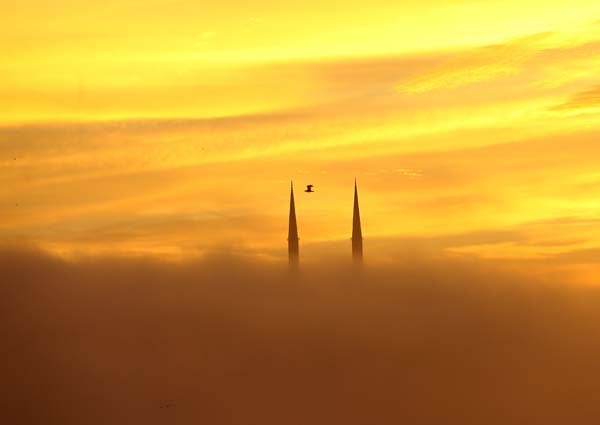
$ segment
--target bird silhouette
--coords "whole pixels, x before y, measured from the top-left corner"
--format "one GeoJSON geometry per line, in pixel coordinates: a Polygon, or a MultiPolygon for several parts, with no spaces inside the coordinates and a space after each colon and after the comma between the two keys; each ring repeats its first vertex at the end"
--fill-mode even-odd
{"type": "Polygon", "coordinates": [[[313,190],[313,186],[315,185],[309,184],[308,184],[306,189],[305,192],[310,193],[314,192],[313,190]]]}

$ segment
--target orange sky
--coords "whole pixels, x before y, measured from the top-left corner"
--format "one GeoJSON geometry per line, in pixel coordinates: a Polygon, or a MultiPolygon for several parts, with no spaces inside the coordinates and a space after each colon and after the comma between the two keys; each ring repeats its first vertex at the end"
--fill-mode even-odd
{"type": "Polygon", "coordinates": [[[1,5],[6,12],[0,30],[0,100],[0,239],[8,243],[34,243],[58,253],[145,253],[184,256],[215,247],[232,247],[270,255],[284,254],[289,180],[315,184],[316,194],[297,193],[297,208],[302,243],[347,239],[350,233],[353,178],[358,177],[365,239],[425,240],[447,253],[561,264],[576,270],[582,280],[594,280],[600,251],[600,76],[600,3],[596,1],[539,1],[477,2],[438,0],[405,5],[395,1],[351,2],[310,1],[291,3],[229,0],[208,4],[186,1],[119,1],[89,2],[28,0],[1,5]]]}

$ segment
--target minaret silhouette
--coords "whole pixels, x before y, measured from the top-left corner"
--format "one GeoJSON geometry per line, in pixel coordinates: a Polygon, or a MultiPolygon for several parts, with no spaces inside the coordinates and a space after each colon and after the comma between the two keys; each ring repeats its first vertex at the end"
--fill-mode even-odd
{"type": "Polygon", "coordinates": [[[294,197],[293,188],[293,183],[291,183],[290,189],[290,206],[289,215],[288,238],[288,253],[289,265],[293,267],[297,267],[299,260],[299,242],[297,224],[296,218],[294,197]]]}
{"type": "Polygon", "coordinates": [[[362,263],[363,253],[362,232],[361,225],[359,207],[358,195],[356,179],[355,178],[354,197],[353,216],[352,239],[352,253],[353,261],[358,263],[362,263]]]}

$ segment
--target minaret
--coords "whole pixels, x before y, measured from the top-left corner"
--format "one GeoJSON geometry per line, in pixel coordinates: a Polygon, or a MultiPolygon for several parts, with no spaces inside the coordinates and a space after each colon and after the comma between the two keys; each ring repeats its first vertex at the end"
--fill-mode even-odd
{"type": "Polygon", "coordinates": [[[362,234],[360,217],[358,196],[356,180],[355,178],[354,196],[353,217],[352,240],[352,253],[353,261],[357,263],[362,263],[363,253],[362,234]]]}
{"type": "Polygon", "coordinates": [[[299,242],[295,209],[294,195],[293,190],[293,183],[291,183],[290,200],[289,220],[288,235],[288,257],[290,266],[295,267],[298,265],[299,259],[299,242]]]}

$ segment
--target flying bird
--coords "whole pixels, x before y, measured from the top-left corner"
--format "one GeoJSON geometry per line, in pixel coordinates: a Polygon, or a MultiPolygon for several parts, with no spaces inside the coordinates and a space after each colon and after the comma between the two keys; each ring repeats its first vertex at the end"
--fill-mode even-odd
{"type": "Polygon", "coordinates": [[[309,184],[305,187],[307,187],[305,191],[305,192],[309,193],[313,193],[314,192],[312,188],[313,188],[314,185],[310,184],[309,184]]]}

